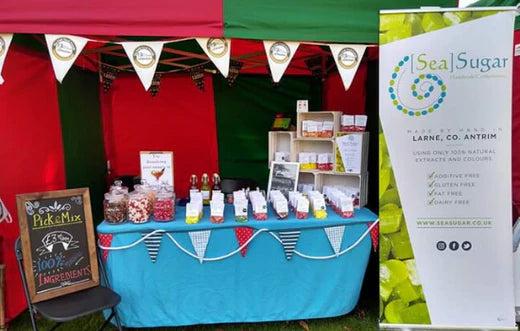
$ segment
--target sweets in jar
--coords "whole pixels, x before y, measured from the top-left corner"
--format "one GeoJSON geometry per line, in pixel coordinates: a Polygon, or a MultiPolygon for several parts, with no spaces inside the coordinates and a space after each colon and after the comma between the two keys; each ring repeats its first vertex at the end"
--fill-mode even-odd
{"type": "Polygon", "coordinates": [[[114,224],[120,224],[125,222],[127,218],[127,203],[128,201],[125,194],[119,194],[105,193],[104,200],[104,218],[107,223],[114,224]]]}
{"type": "Polygon", "coordinates": [[[150,217],[150,211],[152,210],[152,206],[150,201],[146,195],[140,192],[134,191],[129,195],[128,206],[128,221],[135,223],[144,223],[148,221],[150,217]]]}
{"type": "Polygon", "coordinates": [[[175,214],[175,200],[173,192],[161,192],[157,194],[153,204],[153,217],[155,221],[165,222],[174,220],[175,214]]]}
{"type": "Polygon", "coordinates": [[[267,212],[267,203],[264,195],[260,191],[258,187],[256,191],[251,191],[249,195],[249,196],[251,203],[253,214],[253,218],[256,220],[267,220],[268,215],[267,212]]]}

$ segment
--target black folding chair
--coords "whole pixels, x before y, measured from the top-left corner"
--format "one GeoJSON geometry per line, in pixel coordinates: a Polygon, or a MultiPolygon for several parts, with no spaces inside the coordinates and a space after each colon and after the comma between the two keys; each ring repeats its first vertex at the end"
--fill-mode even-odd
{"type": "MultiPolygon", "coordinates": [[[[30,299],[27,282],[23,268],[23,260],[20,237],[16,239],[15,246],[15,252],[17,259],[19,271],[21,276],[32,325],[34,331],[38,330],[34,314],[36,312],[48,319],[57,323],[50,330],[54,330],[60,325],[65,322],[108,309],[111,309],[111,314],[105,321],[99,330],[103,330],[114,317],[118,330],[122,330],[119,318],[117,313],[116,306],[121,300],[120,296],[108,287],[103,286],[99,286],[36,303],[32,303],[30,299]]],[[[98,258],[102,277],[105,284],[109,286],[108,279],[104,267],[102,259],[98,251],[98,258]]]]}

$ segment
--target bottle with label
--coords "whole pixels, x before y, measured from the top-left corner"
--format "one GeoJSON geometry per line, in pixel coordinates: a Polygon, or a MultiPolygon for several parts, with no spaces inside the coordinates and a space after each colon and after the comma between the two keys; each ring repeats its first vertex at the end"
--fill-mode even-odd
{"type": "Polygon", "coordinates": [[[211,187],[209,183],[209,177],[205,172],[202,176],[201,192],[202,194],[203,200],[203,204],[205,205],[209,205],[211,198],[211,187]]]}
{"type": "Polygon", "coordinates": [[[199,192],[199,190],[197,182],[197,176],[193,174],[190,178],[190,193],[195,193],[199,192]]]}
{"type": "Polygon", "coordinates": [[[221,192],[220,180],[220,176],[216,173],[214,173],[213,176],[213,185],[212,192],[221,192]]]}

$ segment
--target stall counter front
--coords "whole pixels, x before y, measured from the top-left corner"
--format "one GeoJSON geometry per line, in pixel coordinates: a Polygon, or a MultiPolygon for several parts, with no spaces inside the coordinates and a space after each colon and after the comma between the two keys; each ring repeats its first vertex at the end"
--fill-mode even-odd
{"type": "Polygon", "coordinates": [[[103,222],[97,227],[98,244],[103,253],[110,286],[123,298],[118,308],[122,324],[127,327],[151,327],[217,323],[254,322],[332,317],[349,313],[357,304],[372,245],[370,231],[378,217],[367,209],[356,209],[355,218],[342,219],[329,208],[327,219],[296,219],[292,212],[287,220],[276,220],[271,209],[267,221],[250,220],[245,223],[235,222],[232,205],[225,205],[225,223],[211,224],[209,217],[209,208],[204,210],[204,216],[198,224],[185,224],[185,207],[177,207],[176,221],[165,223],[152,221],[144,224],[129,224],[113,225],[103,222]]]}

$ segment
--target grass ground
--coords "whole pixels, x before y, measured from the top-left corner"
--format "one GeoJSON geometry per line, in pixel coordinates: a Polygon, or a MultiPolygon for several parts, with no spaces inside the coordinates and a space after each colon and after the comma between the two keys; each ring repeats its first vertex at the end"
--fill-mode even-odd
{"type": "MultiPolygon", "coordinates": [[[[184,327],[156,328],[151,330],[158,331],[166,330],[183,331],[277,331],[363,331],[379,330],[378,325],[379,299],[378,301],[378,260],[376,254],[372,254],[358,305],[350,314],[334,318],[320,319],[315,319],[299,321],[256,323],[225,324],[207,325],[200,325],[184,327]]],[[[58,330],[97,330],[103,322],[103,318],[101,314],[96,314],[72,321],[60,326],[58,330]]],[[[25,312],[9,324],[9,330],[16,331],[23,331],[31,329],[29,314],[25,312]]],[[[38,323],[39,330],[49,330],[53,324],[45,319],[41,319],[38,323]]],[[[133,331],[146,329],[131,329],[133,331]]]]}

